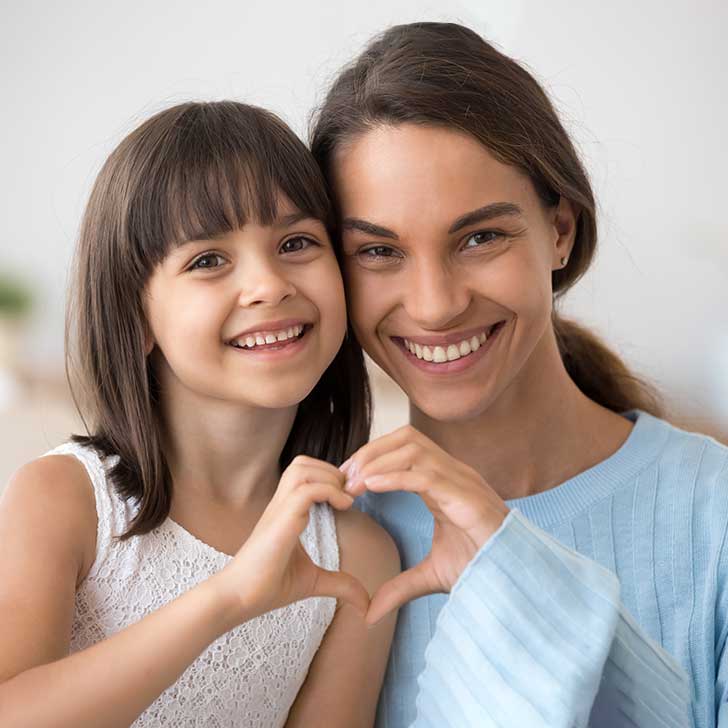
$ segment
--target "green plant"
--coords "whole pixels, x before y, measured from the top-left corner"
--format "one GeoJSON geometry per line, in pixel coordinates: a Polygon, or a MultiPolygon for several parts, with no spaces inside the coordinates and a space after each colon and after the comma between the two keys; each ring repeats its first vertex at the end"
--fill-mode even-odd
{"type": "Polygon", "coordinates": [[[0,316],[12,317],[13,318],[20,317],[25,314],[31,309],[33,302],[33,296],[29,286],[17,278],[6,273],[0,273],[0,316]]]}

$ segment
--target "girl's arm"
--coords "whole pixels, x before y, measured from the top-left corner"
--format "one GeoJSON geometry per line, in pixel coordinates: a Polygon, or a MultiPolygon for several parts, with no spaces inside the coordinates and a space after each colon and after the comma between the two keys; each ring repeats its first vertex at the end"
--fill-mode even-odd
{"type": "Polygon", "coordinates": [[[67,657],[76,586],[93,559],[96,517],[91,488],[79,464],[64,456],[43,458],[20,470],[0,500],[0,631],[0,714],[3,726],[128,726],[216,638],[243,621],[307,596],[333,596],[353,602],[360,611],[365,611],[369,596],[352,576],[321,571],[309,560],[298,540],[308,521],[308,512],[313,502],[328,502],[336,508],[349,509],[352,499],[341,492],[340,483],[320,467],[299,459],[284,474],[276,494],[249,539],[225,569],[151,615],[90,648],[67,657]]]}
{"type": "MultiPolygon", "coordinates": [[[[289,715],[285,728],[305,728],[321,724],[324,715],[326,728],[372,728],[396,620],[396,612],[391,612],[374,627],[368,628],[363,618],[349,605],[344,604],[339,607],[332,623],[329,627],[289,715]]],[[[337,513],[337,527],[340,550],[340,568],[356,577],[372,595],[382,584],[399,573],[400,565],[398,551],[390,536],[368,516],[357,511],[337,513]]]]}

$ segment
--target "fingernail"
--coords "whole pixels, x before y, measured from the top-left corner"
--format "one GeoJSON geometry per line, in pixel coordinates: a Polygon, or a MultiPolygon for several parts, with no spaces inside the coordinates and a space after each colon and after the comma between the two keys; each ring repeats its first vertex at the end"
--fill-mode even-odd
{"type": "Polygon", "coordinates": [[[339,466],[339,470],[345,473],[346,473],[351,463],[352,459],[351,457],[350,457],[339,466]]]}

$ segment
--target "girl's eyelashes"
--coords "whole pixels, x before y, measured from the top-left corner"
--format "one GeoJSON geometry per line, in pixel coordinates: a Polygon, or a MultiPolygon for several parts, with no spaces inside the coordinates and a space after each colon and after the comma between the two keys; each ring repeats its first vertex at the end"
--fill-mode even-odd
{"type": "Polygon", "coordinates": [[[187,270],[191,271],[194,270],[206,270],[218,268],[226,262],[226,259],[218,253],[210,252],[206,252],[196,258],[190,265],[187,270]]]}
{"type": "Polygon", "coordinates": [[[285,253],[295,253],[310,249],[312,247],[320,247],[319,243],[310,237],[301,235],[297,235],[284,240],[280,247],[280,252],[285,253]]]}

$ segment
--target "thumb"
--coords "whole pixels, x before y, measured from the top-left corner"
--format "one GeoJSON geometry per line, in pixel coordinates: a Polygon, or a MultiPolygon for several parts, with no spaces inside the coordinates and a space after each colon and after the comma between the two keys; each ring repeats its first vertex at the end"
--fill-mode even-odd
{"type": "Polygon", "coordinates": [[[428,557],[417,565],[401,573],[382,584],[372,598],[366,617],[367,624],[372,626],[393,610],[414,599],[440,591],[432,577],[428,557]]]}
{"type": "Polygon", "coordinates": [[[317,579],[310,596],[330,596],[350,604],[364,617],[367,613],[370,601],[369,594],[360,582],[353,576],[345,572],[325,570],[317,567],[317,579]]]}

